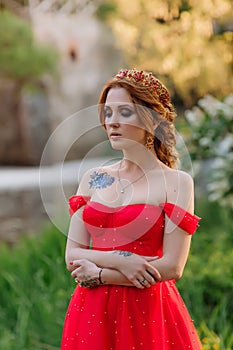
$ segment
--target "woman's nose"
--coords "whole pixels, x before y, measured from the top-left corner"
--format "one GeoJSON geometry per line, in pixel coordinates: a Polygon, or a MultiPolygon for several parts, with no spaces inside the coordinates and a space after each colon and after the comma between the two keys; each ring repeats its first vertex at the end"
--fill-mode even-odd
{"type": "Polygon", "coordinates": [[[111,117],[110,116],[109,120],[106,120],[106,124],[113,126],[115,126],[115,127],[120,125],[120,117],[118,113],[113,113],[111,117]]]}
{"type": "Polygon", "coordinates": [[[118,128],[120,125],[120,123],[116,121],[114,122],[110,122],[108,125],[113,128],[118,128]]]}

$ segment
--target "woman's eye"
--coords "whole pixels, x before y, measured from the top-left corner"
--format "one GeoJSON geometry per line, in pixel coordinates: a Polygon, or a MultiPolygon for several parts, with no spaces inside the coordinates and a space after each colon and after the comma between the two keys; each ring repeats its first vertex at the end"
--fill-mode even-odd
{"type": "Polygon", "coordinates": [[[107,118],[111,117],[112,113],[111,110],[105,110],[104,113],[104,117],[107,118]]]}
{"type": "Polygon", "coordinates": [[[129,117],[134,113],[131,109],[125,108],[124,107],[121,111],[121,115],[125,117],[129,117]]]}

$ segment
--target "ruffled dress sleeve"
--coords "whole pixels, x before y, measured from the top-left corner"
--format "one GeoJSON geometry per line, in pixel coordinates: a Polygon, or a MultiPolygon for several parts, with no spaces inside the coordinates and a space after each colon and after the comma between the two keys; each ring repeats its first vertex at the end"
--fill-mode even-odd
{"type": "Polygon", "coordinates": [[[196,215],[192,214],[180,207],[172,203],[171,203],[165,202],[167,203],[161,203],[160,207],[161,207],[164,212],[171,220],[174,223],[179,227],[191,235],[195,233],[196,230],[199,225],[199,220],[201,220],[201,218],[196,215]]]}
{"type": "Polygon", "coordinates": [[[76,195],[69,197],[69,213],[71,217],[77,210],[83,206],[88,202],[90,198],[89,196],[76,195]]]}

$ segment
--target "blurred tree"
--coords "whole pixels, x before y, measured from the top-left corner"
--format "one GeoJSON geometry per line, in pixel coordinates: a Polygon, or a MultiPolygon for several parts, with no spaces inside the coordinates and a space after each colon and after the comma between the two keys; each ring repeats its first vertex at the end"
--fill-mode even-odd
{"type": "Polygon", "coordinates": [[[197,105],[190,110],[185,110],[185,115],[190,127],[189,130],[189,137],[187,140],[189,147],[191,157],[195,162],[196,173],[197,177],[202,175],[203,169],[205,169],[204,164],[207,160],[206,182],[210,200],[218,201],[222,204],[227,206],[233,210],[233,154],[233,94],[230,94],[221,101],[208,94],[198,101],[197,105]]]}
{"type": "Polygon", "coordinates": [[[47,12],[58,12],[67,13],[67,14],[84,12],[92,13],[100,6],[106,1],[102,0],[46,0],[1,0],[0,5],[0,9],[7,9],[14,12],[21,13],[25,10],[37,10],[44,13],[47,12]]]}
{"type": "Polygon", "coordinates": [[[119,46],[124,50],[129,66],[134,66],[152,71],[166,83],[172,92],[180,97],[187,106],[194,104],[198,99],[207,93],[211,93],[222,97],[228,94],[233,89],[233,56],[232,52],[233,40],[233,31],[232,0],[206,0],[201,2],[197,0],[127,0],[112,0],[103,2],[96,14],[103,14],[108,23],[117,35],[119,46]],[[108,3],[108,17],[104,12],[108,3]]]}
{"type": "Polygon", "coordinates": [[[30,151],[28,127],[22,107],[22,92],[24,87],[38,79],[43,73],[53,73],[56,68],[56,53],[49,48],[45,47],[40,47],[35,44],[31,27],[29,23],[7,11],[0,11],[0,53],[0,78],[13,82],[13,98],[11,102],[13,103],[13,114],[12,116],[15,120],[15,127],[17,134],[17,144],[19,151],[20,157],[17,162],[20,164],[30,164],[30,151]]]}
{"type": "Polygon", "coordinates": [[[29,1],[31,0],[1,0],[0,5],[0,10],[7,10],[16,14],[24,18],[29,18],[29,7],[28,9],[29,1]]]}
{"type": "MultiPolygon", "coordinates": [[[[54,1],[48,0],[28,0],[29,5],[30,9],[31,10],[35,11],[36,10],[44,13],[47,12],[53,12],[65,14],[82,13],[82,12],[87,13],[93,13],[96,9],[104,0],[52,0],[54,1]]],[[[16,0],[19,1],[21,0],[16,0]]]]}
{"type": "Polygon", "coordinates": [[[59,12],[64,14],[79,13],[95,13],[99,19],[106,21],[118,37],[118,44],[125,54],[128,65],[152,71],[166,83],[173,94],[189,107],[207,93],[223,97],[232,91],[233,85],[233,55],[232,51],[233,41],[233,8],[231,0],[206,0],[202,2],[195,0],[127,0],[70,0],[2,0],[4,8],[21,8],[29,5],[30,10],[46,12],[59,12]]]}

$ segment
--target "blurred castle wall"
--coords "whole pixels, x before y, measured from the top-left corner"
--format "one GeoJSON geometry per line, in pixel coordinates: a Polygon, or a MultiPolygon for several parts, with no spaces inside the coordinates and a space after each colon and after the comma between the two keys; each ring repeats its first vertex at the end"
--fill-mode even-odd
{"type": "Polygon", "coordinates": [[[76,193],[79,180],[88,169],[99,166],[108,160],[105,158],[97,158],[93,159],[87,159],[85,163],[81,161],[68,161],[63,164],[59,163],[52,165],[37,167],[8,167],[0,168],[0,241],[5,242],[10,245],[14,244],[24,235],[33,235],[40,234],[41,229],[52,223],[59,229],[61,233],[66,235],[68,232],[69,214],[68,209],[68,198],[72,195],[76,193]]]}
{"type": "MultiPolygon", "coordinates": [[[[58,79],[53,79],[50,77],[44,77],[43,81],[47,89],[49,101],[49,116],[52,132],[62,122],[81,110],[96,105],[102,88],[105,82],[113,76],[123,64],[122,53],[116,48],[114,36],[105,25],[92,16],[88,15],[71,15],[67,16],[60,14],[44,14],[34,13],[32,18],[35,35],[39,42],[47,43],[57,49],[60,54],[59,73],[58,79]]],[[[92,137],[87,136],[82,139],[82,149],[75,147],[69,153],[69,159],[83,158],[89,146],[103,139],[103,133],[99,128],[92,137]]],[[[89,128],[90,129],[95,125],[99,125],[97,112],[93,120],[78,115],[76,124],[77,130],[89,128]]],[[[59,141],[56,145],[56,151],[53,156],[56,162],[56,154],[67,146],[67,137],[74,132],[73,126],[69,127],[67,122],[66,132],[60,136],[59,141]]]]}
{"type": "MultiPolygon", "coordinates": [[[[67,15],[56,13],[48,13],[32,12],[31,17],[32,25],[35,36],[35,40],[39,43],[47,44],[58,51],[59,55],[58,71],[55,76],[49,75],[43,76],[28,89],[23,89],[20,101],[17,106],[15,95],[16,88],[13,82],[1,80],[0,87],[0,164],[7,165],[38,165],[46,142],[56,127],[70,116],[83,109],[97,104],[99,95],[103,84],[116,73],[121,66],[123,61],[121,52],[116,47],[114,36],[109,29],[92,15],[67,15]],[[20,108],[22,121],[17,120],[16,113],[20,108]]],[[[82,158],[91,143],[93,145],[93,138],[88,136],[83,141],[83,149],[73,147],[68,159],[82,158]]],[[[66,145],[66,140],[72,130],[67,127],[66,134],[60,136],[59,142],[56,144],[55,151],[51,156],[51,163],[57,161],[56,156],[66,145]]],[[[87,119],[78,117],[77,129],[81,129],[87,123],[87,119]]],[[[104,135],[96,129],[95,138],[98,143],[104,135]]],[[[93,124],[98,123],[98,116],[96,115],[93,124]]]]}
{"type": "MultiPolygon", "coordinates": [[[[10,103],[14,100],[13,91],[11,85],[1,85],[1,90],[5,91],[1,96],[1,103],[3,107],[0,122],[0,164],[4,164],[0,171],[1,184],[0,189],[0,200],[1,204],[0,213],[0,240],[14,243],[23,233],[39,231],[43,224],[49,220],[41,199],[38,182],[34,181],[37,176],[42,153],[49,137],[58,126],[76,112],[97,104],[99,95],[105,81],[112,77],[123,64],[121,52],[115,46],[115,40],[109,29],[92,17],[72,15],[67,16],[56,14],[45,14],[33,13],[32,20],[36,40],[50,45],[58,49],[60,56],[59,69],[57,77],[43,76],[37,84],[37,89],[32,92],[24,90],[22,99],[23,115],[27,123],[28,147],[30,157],[27,165],[33,165],[33,168],[17,168],[13,165],[20,165],[20,155],[21,151],[15,141],[15,131],[14,106],[10,103]],[[5,165],[11,165],[6,169],[5,165]]],[[[93,107],[88,119],[85,114],[78,115],[75,125],[67,122],[66,128],[55,139],[50,155],[47,159],[47,163],[51,165],[61,160],[60,155],[64,153],[69,138],[74,139],[77,131],[77,137],[84,134],[78,146],[73,145],[65,160],[82,158],[88,150],[102,141],[105,136],[100,126],[93,131],[92,127],[98,124],[98,116],[93,107]],[[90,129],[90,133],[85,132],[90,129]]],[[[72,182],[68,181],[66,188],[70,195],[77,189],[78,181],[74,176],[72,182]]],[[[95,156],[102,155],[103,147],[93,153],[95,156]]],[[[54,193],[54,186],[48,187],[48,192],[54,193]]],[[[51,206],[56,202],[52,201],[51,206]]]]}

